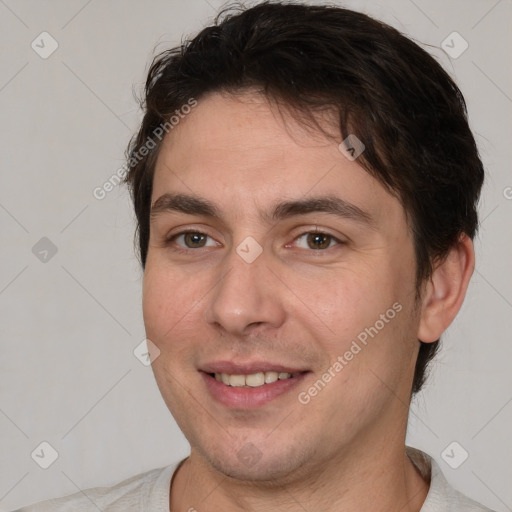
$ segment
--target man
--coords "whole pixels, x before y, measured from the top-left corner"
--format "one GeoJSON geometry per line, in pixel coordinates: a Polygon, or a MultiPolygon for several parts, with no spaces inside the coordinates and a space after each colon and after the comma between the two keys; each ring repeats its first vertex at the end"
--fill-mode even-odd
{"type": "Polygon", "coordinates": [[[431,457],[405,445],[409,402],[424,382],[426,367],[434,355],[441,336],[459,311],[474,267],[473,239],[477,225],[476,208],[484,171],[466,117],[464,100],[457,86],[428,54],[395,30],[364,15],[336,7],[264,2],[250,9],[225,13],[191,40],[156,57],[148,75],[142,125],[129,147],[127,182],[131,189],[137,218],[141,263],[144,268],[143,313],[154,373],[163,398],[191,445],[190,456],[177,466],[150,471],[110,488],[93,489],[22,510],[185,511],[251,510],[394,511],[412,512],[489,510],[452,489],[431,457]]]}

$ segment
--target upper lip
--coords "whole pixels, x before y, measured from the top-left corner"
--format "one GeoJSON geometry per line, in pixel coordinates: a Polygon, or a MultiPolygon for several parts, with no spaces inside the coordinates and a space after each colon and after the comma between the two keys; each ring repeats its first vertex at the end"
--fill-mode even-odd
{"type": "Polygon", "coordinates": [[[292,374],[305,372],[306,370],[297,366],[293,366],[285,364],[276,364],[275,362],[255,361],[244,362],[228,361],[217,361],[208,363],[200,367],[200,370],[206,373],[223,373],[233,375],[244,375],[272,371],[280,373],[288,373],[292,374]]]}

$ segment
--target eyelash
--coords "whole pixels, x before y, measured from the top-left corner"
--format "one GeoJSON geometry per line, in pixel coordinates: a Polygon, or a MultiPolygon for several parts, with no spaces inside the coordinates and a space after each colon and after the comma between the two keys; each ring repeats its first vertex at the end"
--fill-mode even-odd
{"type": "MultiPolygon", "coordinates": [[[[292,243],[295,242],[306,235],[313,234],[323,235],[330,238],[330,242],[336,242],[335,246],[342,245],[346,243],[329,233],[318,230],[311,230],[302,233],[295,237],[292,243]]],[[[191,230],[187,230],[174,234],[166,239],[166,245],[172,246],[177,238],[183,235],[192,234],[203,235],[214,240],[211,236],[204,232],[191,230]]],[[[184,248],[180,246],[173,246],[171,250],[184,254],[188,254],[192,251],[199,251],[206,247],[194,248],[184,248]]],[[[320,253],[332,248],[334,246],[330,246],[324,249],[303,249],[315,253],[320,253]]]]}

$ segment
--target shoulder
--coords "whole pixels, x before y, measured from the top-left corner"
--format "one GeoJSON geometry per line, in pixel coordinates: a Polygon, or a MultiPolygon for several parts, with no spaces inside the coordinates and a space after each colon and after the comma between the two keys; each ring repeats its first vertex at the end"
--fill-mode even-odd
{"type": "MultiPolygon", "coordinates": [[[[473,500],[452,487],[443,474],[437,463],[434,463],[432,470],[432,480],[436,483],[432,493],[429,493],[430,501],[432,507],[432,511],[445,510],[452,512],[493,512],[488,508],[481,504],[473,500]]],[[[423,512],[429,512],[429,509],[423,512]]]]}
{"type": "Polygon", "coordinates": [[[407,447],[406,452],[409,457],[418,469],[424,478],[430,479],[430,487],[425,501],[420,512],[494,512],[481,504],[471,499],[455,489],[447,480],[439,466],[434,459],[427,454],[415,448],[407,447]]]}
{"type": "Polygon", "coordinates": [[[174,465],[152,470],[129,478],[109,487],[99,487],[91,488],[66,496],[37,503],[20,509],[14,512],[95,512],[99,510],[105,512],[123,512],[145,510],[145,509],[158,511],[163,510],[168,510],[170,480],[174,471],[174,465]],[[159,508],[157,503],[163,505],[168,508],[159,508]]]}

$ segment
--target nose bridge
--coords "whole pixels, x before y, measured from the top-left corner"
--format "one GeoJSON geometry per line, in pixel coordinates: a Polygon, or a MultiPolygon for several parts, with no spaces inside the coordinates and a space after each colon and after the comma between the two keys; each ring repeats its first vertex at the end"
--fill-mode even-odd
{"type": "Polygon", "coordinates": [[[253,240],[245,239],[238,247],[233,247],[229,255],[223,263],[224,267],[223,276],[215,287],[210,299],[207,311],[207,322],[221,326],[225,330],[233,334],[243,335],[249,326],[257,324],[267,324],[273,327],[277,327],[284,321],[284,313],[283,306],[274,287],[269,285],[269,260],[260,248],[256,247],[253,240]]]}

